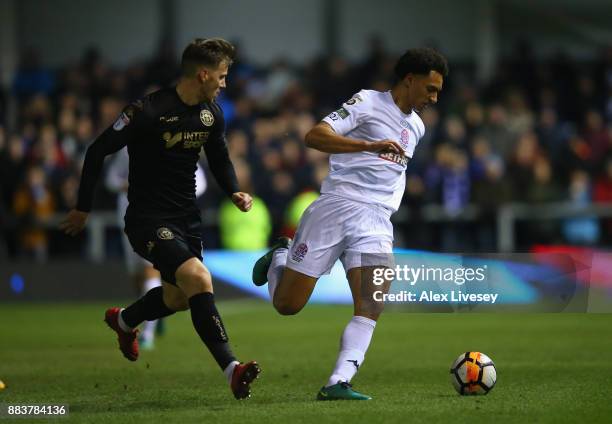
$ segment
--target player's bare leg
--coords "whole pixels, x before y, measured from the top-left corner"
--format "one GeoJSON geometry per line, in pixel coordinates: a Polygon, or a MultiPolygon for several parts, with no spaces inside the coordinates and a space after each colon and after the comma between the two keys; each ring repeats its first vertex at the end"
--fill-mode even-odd
{"type": "Polygon", "coordinates": [[[376,267],[361,267],[348,270],[347,274],[354,304],[354,315],[344,330],[340,343],[340,351],[333,371],[325,387],[320,390],[317,396],[318,400],[368,400],[372,397],[360,393],[353,390],[350,382],[363,362],[375,328],[376,322],[383,310],[384,306],[383,302],[374,301],[374,291],[388,292],[390,285],[390,280],[379,286],[373,284],[373,271],[376,267]]]}
{"type": "Polygon", "coordinates": [[[301,311],[308,301],[314,289],[318,279],[301,273],[286,267],[283,268],[281,278],[278,282],[274,291],[272,300],[275,308],[281,315],[293,315],[301,311]]]}
{"type": "Polygon", "coordinates": [[[250,384],[258,375],[260,371],[258,364],[254,361],[242,364],[237,361],[229,346],[227,333],[214,302],[212,280],[209,270],[196,258],[191,258],[180,265],[176,272],[177,286],[181,289],[188,301],[194,327],[196,331],[224,373],[229,383],[234,396],[238,399],[250,397],[250,384]]]}
{"type": "Polygon", "coordinates": [[[166,305],[171,309],[177,311],[184,311],[189,309],[189,303],[187,297],[181,289],[174,285],[166,282],[162,280],[163,294],[163,300],[166,305]]]}
{"type": "Polygon", "coordinates": [[[318,278],[304,274],[286,267],[288,251],[291,239],[284,237],[280,237],[272,246],[270,250],[257,261],[253,269],[253,281],[255,285],[260,286],[267,282],[269,294],[274,306],[279,313],[283,315],[293,315],[299,312],[305,305],[308,301],[316,284],[318,278]]]}

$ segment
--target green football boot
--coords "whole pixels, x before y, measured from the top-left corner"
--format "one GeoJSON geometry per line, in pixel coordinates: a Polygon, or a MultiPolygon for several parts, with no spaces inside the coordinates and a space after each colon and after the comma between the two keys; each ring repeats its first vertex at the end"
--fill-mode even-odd
{"type": "Polygon", "coordinates": [[[253,283],[257,286],[261,286],[267,283],[267,274],[272,261],[273,255],[276,250],[280,248],[288,248],[291,241],[291,239],[287,237],[279,237],[276,242],[272,245],[270,250],[264,255],[258,259],[253,268],[252,275],[252,279],[253,283]]]}
{"type": "Polygon", "coordinates": [[[336,384],[328,387],[324,387],[318,392],[317,396],[317,400],[371,400],[371,397],[358,392],[352,389],[352,385],[347,382],[340,382],[336,384]]]}

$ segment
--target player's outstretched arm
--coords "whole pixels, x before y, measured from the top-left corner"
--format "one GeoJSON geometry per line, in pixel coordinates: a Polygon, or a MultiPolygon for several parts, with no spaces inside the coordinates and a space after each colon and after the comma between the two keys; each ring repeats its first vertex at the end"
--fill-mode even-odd
{"type": "MultiPolygon", "coordinates": [[[[117,121],[125,124],[121,126],[116,123],[103,132],[88,148],[85,157],[81,177],[76,207],[70,211],[66,217],[60,224],[59,228],[67,234],[73,236],[82,231],[85,226],[89,212],[91,211],[96,186],[102,170],[105,157],[110,154],[115,153],[126,145],[130,137],[132,137],[134,132],[134,126],[130,127],[128,118],[126,125],[123,121],[117,121]]],[[[122,116],[118,119],[127,119],[122,116]]]]}
{"type": "Polygon", "coordinates": [[[325,122],[320,122],[307,133],[305,137],[305,145],[323,152],[335,154],[340,153],[351,153],[364,151],[385,153],[387,152],[403,154],[403,150],[397,142],[390,140],[386,140],[371,142],[344,137],[338,134],[325,122]]]}

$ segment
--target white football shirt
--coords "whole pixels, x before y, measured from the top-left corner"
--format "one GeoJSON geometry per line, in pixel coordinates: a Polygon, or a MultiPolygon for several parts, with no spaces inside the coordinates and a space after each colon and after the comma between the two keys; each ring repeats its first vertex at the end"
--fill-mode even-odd
{"type": "Polygon", "coordinates": [[[362,90],[343,104],[341,108],[325,117],[323,121],[329,124],[337,134],[356,139],[368,141],[379,141],[387,139],[398,142],[404,150],[404,154],[363,152],[335,154],[330,155],[330,173],[322,183],[321,194],[331,194],[362,202],[378,204],[393,212],[398,210],[405,188],[405,172],[408,160],[412,158],[415,148],[425,131],[424,124],[416,112],[404,114],[394,102],[390,91],[362,90]]]}

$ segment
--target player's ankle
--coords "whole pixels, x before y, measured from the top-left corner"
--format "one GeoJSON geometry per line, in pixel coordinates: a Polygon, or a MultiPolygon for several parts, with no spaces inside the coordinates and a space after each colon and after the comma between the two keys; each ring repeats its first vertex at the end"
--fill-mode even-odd
{"type": "Polygon", "coordinates": [[[227,379],[229,384],[230,384],[231,386],[233,373],[235,368],[239,363],[238,361],[234,360],[223,370],[223,372],[227,379]]]}
{"type": "Polygon", "coordinates": [[[134,331],[135,330],[124,322],[122,315],[123,310],[124,312],[124,308],[121,308],[118,314],[118,325],[121,330],[126,333],[130,333],[134,331]]]}

